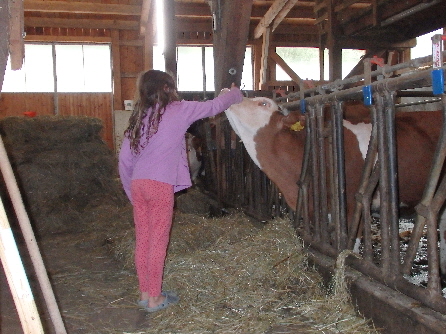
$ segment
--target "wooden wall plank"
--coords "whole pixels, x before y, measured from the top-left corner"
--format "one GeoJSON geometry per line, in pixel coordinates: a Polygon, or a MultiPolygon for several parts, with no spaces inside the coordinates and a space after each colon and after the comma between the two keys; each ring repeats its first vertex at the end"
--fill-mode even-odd
{"type": "Polygon", "coordinates": [[[23,113],[29,111],[33,111],[37,113],[37,115],[53,115],[54,113],[53,93],[6,93],[2,92],[0,96],[0,118],[11,116],[23,116],[23,113]]]}
{"type": "Polygon", "coordinates": [[[113,97],[111,93],[59,93],[59,115],[64,116],[85,116],[98,118],[102,120],[103,124],[103,131],[102,135],[104,140],[110,148],[113,148],[113,135],[112,112],[112,101],[113,97]]]}

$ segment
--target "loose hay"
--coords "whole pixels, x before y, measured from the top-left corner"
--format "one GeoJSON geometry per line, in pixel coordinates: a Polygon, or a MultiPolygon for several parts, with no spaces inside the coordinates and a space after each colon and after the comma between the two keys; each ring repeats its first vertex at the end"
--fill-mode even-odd
{"type": "MultiPolygon", "coordinates": [[[[165,271],[164,289],[177,291],[181,299],[179,304],[162,312],[150,315],[151,325],[145,333],[264,333],[275,326],[307,323],[314,333],[377,333],[369,327],[367,321],[357,316],[345,295],[338,294],[334,295],[328,294],[323,285],[321,276],[314,270],[308,267],[306,254],[289,221],[277,219],[263,226],[255,226],[247,216],[236,212],[221,218],[208,218],[178,212],[175,217],[165,271]]],[[[124,262],[128,264],[133,261],[128,259],[124,262]]],[[[132,242],[124,241],[128,246],[132,242]]]]}

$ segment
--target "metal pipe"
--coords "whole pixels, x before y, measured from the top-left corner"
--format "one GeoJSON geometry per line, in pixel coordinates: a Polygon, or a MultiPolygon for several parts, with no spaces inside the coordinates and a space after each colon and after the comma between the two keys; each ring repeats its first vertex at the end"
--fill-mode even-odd
{"type": "Polygon", "coordinates": [[[345,167],[345,162],[344,158],[345,154],[344,147],[343,118],[342,105],[341,101],[337,101],[332,104],[333,112],[333,135],[336,145],[336,149],[334,154],[336,157],[336,175],[335,173],[337,188],[336,196],[338,200],[338,205],[339,227],[337,230],[338,242],[335,248],[340,252],[347,247],[347,217],[346,190],[345,167]]]}
{"type": "MultiPolygon", "coordinates": [[[[415,87],[423,87],[430,86],[432,81],[431,76],[431,69],[424,69],[410,74],[392,78],[388,78],[377,81],[371,83],[372,89],[374,92],[379,85],[384,85],[390,91],[394,91],[407,89],[411,89],[415,87]]],[[[322,101],[327,101],[331,99],[345,100],[352,99],[362,100],[363,96],[362,90],[362,86],[357,86],[339,91],[335,91],[331,93],[311,96],[304,98],[308,105],[319,103],[322,101]]],[[[280,107],[291,110],[296,110],[300,109],[300,100],[298,100],[280,104],[280,107]]],[[[293,97],[291,94],[286,97],[289,99],[293,97]]],[[[446,70],[446,65],[443,65],[442,69],[446,70]]],[[[314,93],[317,91],[309,90],[314,93]]]]}
{"type": "Polygon", "coordinates": [[[388,150],[386,146],[386,124],[384,120],[385,108],[383,95],[377,93],[373,95],[377,106],[377,117],[378,151],[378,158],[380,162],[379,192],[380,196],[380,202],[381,246],[382,255],[381,260],[384,275],[386,280],[390,279],[391,268],[390,253],[389,214],[389,191],[388,187],[389,183],[389,167],[388,169],[389,161],[388,150]]]}
{"type": "MultiPolygon", "coordinates": [[[[313,190],[312,194],[313,202],[313,218],[315,226],[314,227],[314,234],[319,241],[320,235],[320,196],[319,198],[320,186],[319,181],[320,179],[318,165],[318,157],[317,150],[313,149],[310,154],[311,154],[311,166],[313,185],[313,190]]],[[[317,134],[316,112],[317,106],[312,106],[309,111],[309,125],[311,130],[310,135],[311,147],[318,147],[317,139],[318,133],[317,134]]]]}
{"type": "Polygon", "coordinates": [[[327,166],[325,154],[326,151],[325,146],[325,142],[326,136],[325,136],[324,113],[324,105],[317,105],[316,108],[317,143],[318,161],[318,172],[319,192],[317,193],[320,203],[319,205],[320,211],[319,221],[320,225],[320,236],[322,241],[328,242],[328,233],[327,229],[328,225],[327,221],[328,217],[327,202],[328,195],[327,190],[327,166]]]}
{"type": "Polygon", "coordinates": [[[399,254],[399,230],[398,223],[399,225],[398,216],[399,207],[398,194],[398,175],[396,145],[395,118],[395,113],[393,93],[386,91],[384,92],[385,102],[385,111],[384,120],[386,124],[385,128],[386,132],[386,137],[388,152],[388,173],[389,205],[389,222],[390,244],[390,266],[391,274],[394,278],[398,274],[400,265],[399,254]]]}
{"type": "Polygon", "coordinates": [[[440,175],[442,171],[444,162],[446,158],[446,98],[444,93],[442,97],[443,107],[443,119],[441,132],[434,155],[433,162],[425,188],[423,196],[420,202],[416,207],[417,215],[414,229],[412,233],[412,236],[407,249],[402,268],[402,273],[409,274],[411,270],[413,262],[415,258],[419,242],[422,236],[428,214],[425,209],[430,205],[439,181],[440,175]]]}

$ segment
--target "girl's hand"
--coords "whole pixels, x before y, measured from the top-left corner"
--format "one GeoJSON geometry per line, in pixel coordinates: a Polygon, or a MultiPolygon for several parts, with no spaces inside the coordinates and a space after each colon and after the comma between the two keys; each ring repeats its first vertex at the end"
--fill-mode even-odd
{"type": "Polygon", "coordinates": [[[229,90],[229,88],[224,88],[220,91],[219,96],[224,94],[230,91],[230,90],[231,89],[235,87],[237,87],[234,82],[233,84],[232,82],[231,87],[229,90]]]}

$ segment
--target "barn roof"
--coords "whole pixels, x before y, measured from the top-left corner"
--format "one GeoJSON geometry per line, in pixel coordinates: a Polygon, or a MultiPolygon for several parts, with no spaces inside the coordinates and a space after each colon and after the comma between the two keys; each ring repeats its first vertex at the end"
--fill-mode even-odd
{"type": "MultiPolygon", "coordinates": [[[[420,35],[446,26],[446,0],[410,0],[402,1],[380,0],[351,0],[337,1],[335,5],[330,4],[334,1],[322,0],[311,1],[305,0],[279,0],[273,1],[253,0],[249,20],[249,40],[255,39],[265,24],[271,24],[274,28],[272,39],[273,43],[308,46],[318,46],[320,40],[326,39],[332,32],[344,47],[367,48],[371,45],[379,45],[405,42],[420,35]]],[[[107,1],[56,1],[24,0],[25,26],[52,28],[100,28],[134,29],[144,23],[144,14],[150,12],[156,0],[130,0],[125,4],[107,1]]],[[[216,0],[175,0],[175,13],[178,43],[209,43],[212,35],[212,21],[211,3],[221,3],[216,0]],[[207,35],[207,38],[199,38],[207,35]]]]}

